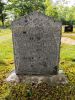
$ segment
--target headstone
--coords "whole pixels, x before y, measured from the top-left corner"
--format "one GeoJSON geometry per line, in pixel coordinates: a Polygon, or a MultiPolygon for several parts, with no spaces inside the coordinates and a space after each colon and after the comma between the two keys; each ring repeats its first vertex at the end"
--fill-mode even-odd
{"type": "Polygon", "coordinates": [[[26,15],[17,20],[15,20],[12,24],[13,40],[14,54],[15,64],[16,74],[19,75],[45,75],[43,76],[49,75],[53,75],[57,74],[58,70],[59,62],[60,46],[61,36],[61,23],[57,21],[55,21],[52,17],[48,17],[45,15],[38,12],[33,12],[28,15],[26,15]]]}
{"type": "Polygon", "coordinates": [[[65,26],[64,32],[73,32],[73,25],[67,25],[69,26],[65,26]]]}

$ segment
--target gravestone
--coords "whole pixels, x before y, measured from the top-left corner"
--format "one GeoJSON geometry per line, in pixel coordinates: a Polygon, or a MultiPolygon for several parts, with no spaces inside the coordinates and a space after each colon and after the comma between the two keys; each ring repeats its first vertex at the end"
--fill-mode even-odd
{"type": "Polygon", "coordinates": [[[73,25],[67,25],[69,26],[65,26],[64,31],[65,32],[73,32],[73,25]]]}
{"type": "Polygon", "coordinates": [[[61,23],[57,21],[55,21],[52,17],[48,17],[45,15],[38,12],[33,12],[28,15],[26,15],[16,20],[12,23],[13,43],[14,52],[15,66],[16,74],[19,75],[43,75],[45,76],[50,75],[54,75],[58,73],[59,61],[60,50],[61,32],[61,23]]]}

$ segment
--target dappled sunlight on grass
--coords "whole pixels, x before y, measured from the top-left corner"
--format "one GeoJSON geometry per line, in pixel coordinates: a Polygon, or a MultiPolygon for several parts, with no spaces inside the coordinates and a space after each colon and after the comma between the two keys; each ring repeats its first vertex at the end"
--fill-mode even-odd
{"type": "Polygon", "coordinates": [[[63,35],[63,37],[67,37],[75,40],[75,35],[70,35],[72,34],[68,35],[63,35]]]}
{"type": "Polygon", "coordinates": [[[62,44],[61,47],[61,52],[60,57],[62,61],[64,58],[65,61],[70,60],[71,62],[74,58],[75,60],[75,46],[64,44],[62,44]]]}
{"type": "Polygon", "coordinates": [[[75,46],[63,44],[61,46],[61,50],[60,59],[61,57],[60,65],[60,69],[63,69],[68,78],[70,84],[75,85],[75,46]]]}
{"type": "Polygon", "coordinates": [[[5,36],[3,35],[11,34],[11,30],[9,28],[7,29],[0,29],[0,36],[5,36]]]}
{"type": "Polygon", "coordinates": [[[0,100],[4,100],[1,98],[3,98],[8,95],[9,91],[8,87],[10,86],[5,82],[4,81],[5,78],[7,77],[8,73],[14,69],[13,53],[13,49],[11,37],[10,33],[11,35],[11,30],[9,29],[3,29],[5,30],[1,29],[0,30],[0,36],[1,40],[0,38],[1,41],[3,39],[2,43],[0,40],[0,100]],[[9,35],[9,39],[8,37],[9,35]]]}
{"type": "Polygon", "coordinates": [[[9,64],[12,60],[13,63],[13,49],[11,37],[9,38],[11,39],[6,40],[6,39],[1,43],[0,44],[0,65],[2,60],[3,61],[9,64]]]}

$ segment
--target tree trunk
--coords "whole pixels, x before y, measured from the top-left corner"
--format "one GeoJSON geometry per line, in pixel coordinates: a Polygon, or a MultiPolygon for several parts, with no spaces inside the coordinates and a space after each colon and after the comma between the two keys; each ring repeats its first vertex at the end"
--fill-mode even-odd
{"type": "Polygon", "coordinates": [[[4,15],[2,13],[2,20],[1,18],[2,22],[2,27],[6,26],[4,24],[4,15]]]}

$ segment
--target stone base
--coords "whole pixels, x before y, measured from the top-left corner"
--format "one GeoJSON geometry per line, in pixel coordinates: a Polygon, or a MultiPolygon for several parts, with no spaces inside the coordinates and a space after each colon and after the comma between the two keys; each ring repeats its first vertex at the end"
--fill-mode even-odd
{"type": "Polygon", "coordinates": [[[16,83],[23,82],[27,84],[28,83],[33,83],[38,84],[44,82],[52,84],[54,83],[59,84],[64,84],[68,83],[67,78],[64,74],[62,70],[59,70],[58,75],[44,76],[31,76],[21,75],[23,76],[19,75],[16,75],[15,71],[11,72],[11,73],[8,77],[7,79],[6,77],[6,81],[12,83],[16,83]]]}

